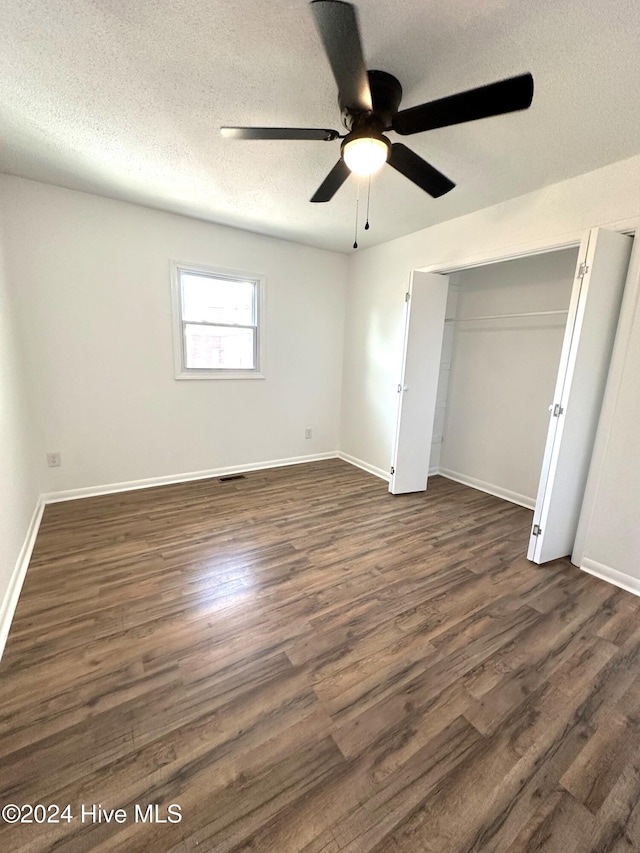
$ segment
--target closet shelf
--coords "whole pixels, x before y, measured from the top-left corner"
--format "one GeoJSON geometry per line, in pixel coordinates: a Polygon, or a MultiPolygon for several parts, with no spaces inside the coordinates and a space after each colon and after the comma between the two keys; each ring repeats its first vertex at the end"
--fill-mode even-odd
{"type": "Polygon", "coordinates": [[[552,316],[559,315],[567,315],[569,310],[553,310],[549,311],[541,311],[523,312],[503,314],[485,315],[472,317],[456,318],[446,318],[444,322],[448,324],[475,321],[491,320],[510,319],[532,317],[552,316]]]}

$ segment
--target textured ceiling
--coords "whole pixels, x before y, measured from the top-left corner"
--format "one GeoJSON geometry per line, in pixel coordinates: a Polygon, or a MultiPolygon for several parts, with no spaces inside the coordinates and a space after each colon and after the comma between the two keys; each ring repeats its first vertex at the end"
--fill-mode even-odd
{"type": "MultiPolygon", "coordinates": [[[[352,176],[330,203],[311,205],[308,200],[339,157],[339,142],[235,141],[220,138],[220,125],[253,125],[331,127],[341,130],[335,84],[305,0],[101,0],[0,0],[0,171],[345,252],[352,249],[357,182],[352,176]]],[[[358,8],[367,67],[393,72],[404,86],[403,108],[524,72],[533,72],[536,88],[532,107],[527,111],[407,137],[402,140],[458,184],[450,194],[434,201],[388,166],[372,180],[371,230],[359,236],[360,246],[372,245],[640,153],[640,4],[635,0],[391,0],[360,0],[358,8]]]]}

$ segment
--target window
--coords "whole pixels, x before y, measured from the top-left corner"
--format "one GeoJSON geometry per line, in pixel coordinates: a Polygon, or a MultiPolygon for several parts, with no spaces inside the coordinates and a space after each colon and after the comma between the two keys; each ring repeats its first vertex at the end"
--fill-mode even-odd
{"type": "Polygon", "coordinates": [[[262,336],[260,326],[264,296],[264,279],[259,276],[172,263],[172,278],[174,313],[174,339],[176,378],[263,378],[262,336]]]}

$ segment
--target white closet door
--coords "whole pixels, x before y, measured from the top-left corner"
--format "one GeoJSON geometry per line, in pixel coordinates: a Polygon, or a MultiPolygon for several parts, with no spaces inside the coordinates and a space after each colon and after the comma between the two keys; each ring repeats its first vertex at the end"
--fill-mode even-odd
{"type": "Polygon", "coordinates": [[[550,420],[527,558],[540,564],[572,553],[608,370],[632,243],[630,236],[595,228],[586,236],[581,245],[553,401],[550,407],[550,420]]]}
{"type": "Polygon", "coordinates": [[[396,494],[426,490],[432,439],[449,277],[443,275],[414,271],[406,303],[404,351],[401,378],[398,387],[398,411],[389,492],[396,494]]]}

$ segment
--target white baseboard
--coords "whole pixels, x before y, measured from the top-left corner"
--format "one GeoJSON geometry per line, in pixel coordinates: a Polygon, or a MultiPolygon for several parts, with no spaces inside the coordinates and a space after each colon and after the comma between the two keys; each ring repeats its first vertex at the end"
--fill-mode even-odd
{"type": "Polygon", "coordinates": [[[41,521],[45,505],[43,499],[39,498],[30,521],[25,538],[5,594],[0,604],[0,661],[8,638],[10,628],[27,571],[41,521]]]}
{"type": "Polygon", "coordinates": [[[440,475],[452,480],[508,501],[532,510],[535,509],[535,499],[503,488],[487,482],[441,467],[438,471],[440,475]]]}
{"type": "Polygon", "coordinates": [[[230,466],[194,472],[115,483],[92,487],[80,488],[42,494],[42,500],[46,504],[97,496],[120,492],[150,488],[159,486],[232,475],[236,474],[311,462],[339,457],[336,452],[322,453],[249,464],[230,466]]]}
{"type": "Polygon", "coordinates": [[[390,478],[390,473],[350,455],[342,452],[338,452],[337,457],[346,462],[388,482],[390,478]]]}
{"type": "Polygon", "coordinates": [[[594,560],[584,557],[580,569],[607,582],[636,595],[640,597],[640,579],[634,577],[594,560]]]}

